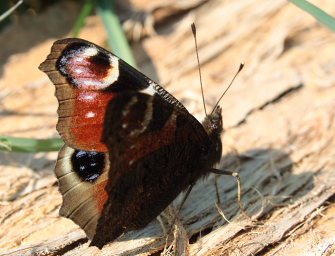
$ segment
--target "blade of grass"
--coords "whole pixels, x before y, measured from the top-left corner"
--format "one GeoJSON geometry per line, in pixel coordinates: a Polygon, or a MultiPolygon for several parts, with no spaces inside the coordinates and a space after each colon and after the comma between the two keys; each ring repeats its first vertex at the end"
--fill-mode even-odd
{"type": "Polygon", "coordinates": [[[85,2],[78,17],[74,26],[72,30],[72,35],[73,37],[77,37],[80,31],[84,25],[86,19],[91,13],[94,6],[96,2],[95,0],[85,0],[85,2]]]}
{"type": "Polygon", "coordinates": [[[63,146],[64,142],[60,139],[38,139],[20,138],[8,136],[0,136],[0,151],[26,152],[44,152],[57,151],[63,146]]]}
{"type": "Polygon", "coordinates": [[[316,6],[307,1],[303,0],[288,0],[291,2],[302,9],[307,12],[313,16],[324,25],[330,29],[335,32],[335,19],[331,16],[316,6]]]}
{"type": "Polygon", "coordinates": [[[1,15],[0,16],[0,22],[1,22],[5,19],[19,7],[23,2],[23,0],[19,0],[15,5],[10,8],[5,12],[1,15]]]}
{"type": "Polygon", "coordinates": [[[117,16],[113,5],[113,1],[109,0],[97,0],[97,12],[101,17],[108,35],[108,41],[109,45],[112,49],[115,54],[134,67],[136,67],[136,63],[126,38],[123,32],[121,25],[117,16]]]}

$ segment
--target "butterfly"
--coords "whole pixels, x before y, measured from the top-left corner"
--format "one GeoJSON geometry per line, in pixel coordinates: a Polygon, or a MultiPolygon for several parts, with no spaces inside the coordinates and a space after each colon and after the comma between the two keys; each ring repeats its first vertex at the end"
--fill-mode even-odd
{"type": "Polygon", "coordinates": [[[47,74],[56,88],[55,94],[59,104],[57,129],[65,144],[59,153],[55,169],[59,184],[59,190],[63,198],[60,215],[71,219],[84,230],[92,245],[100,248],[127,232],[143,228],[159,215],[180,193],[193,186],[197,180],[214,171],[213,166],[220,161],[222,150],[221,135],[223,131],[221,109],[218,105],[201,123],[173,96],[162,87],[112,53],[90,42],[80,39],[70,38],[56,41],[51,48],[51,52],[39,68],[47,74]]]}

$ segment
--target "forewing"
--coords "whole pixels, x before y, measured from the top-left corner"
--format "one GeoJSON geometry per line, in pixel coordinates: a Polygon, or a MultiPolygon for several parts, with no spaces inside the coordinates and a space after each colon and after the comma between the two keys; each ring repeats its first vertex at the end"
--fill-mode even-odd
{"type": "Polygon", "coordinates": [[[56,96],[59,102],[58,113],[59,117],[57,129],[65,143],[73,148],[90,151],[104,152],[108,151],[105,145],[101,143],[101,139],[106,108],[108,103],[117,95],[127,91],[131,91],[147,93],[153,95],[158,94],[165,100],[181,109],[185,109],[182,104],[160,86],[116,56],[102,48],[90,42],[80,39],[71,38],[56,41],[53,45],[50,53],[45,61],[38,67],[47,74],[56,87],[56,96]]]}

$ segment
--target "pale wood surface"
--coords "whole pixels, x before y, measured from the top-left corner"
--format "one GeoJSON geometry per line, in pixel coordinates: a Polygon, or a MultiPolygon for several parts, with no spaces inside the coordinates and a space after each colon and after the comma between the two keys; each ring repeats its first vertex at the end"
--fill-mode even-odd
{"type": "MultiPolygon", "coordinates": [[[[232,177],[218,177],[223,212],[231,222],[227,224],[215,208],[216,199],[213,176],[197,183],[181,212],[175,241],[176,255],[299,255],[331,255],[335,249],[334,201],[335,187],[335,151],[334,130],[335,86],[334,60],[335,36],[331,31],[319,24],[316,20],[293,5],[283,0],[263,1],[257,0],[190,1],[184,11],[165,4],[141,0],[137,2],[139,8],[145,8],[164,20],[156,27],[156,33],[133,47],[139,66],[144,73],[158,81],[186,105],[190,112],[201,120],[203,112],[194,46],[190,25],[194,20],[197,25],[199,49],[207,107],[211,108],[230,81],[240,62],[245,62],[245,68],[221,103],[226,131],[223,137],[224,152],[220,168],[239,171],[243,185],[243,203],[251,220],[242,215],[236,202],[236,183],[232,177]],[[167,19],[175,9],[179,16],[167,19]],[[164,19],[156,13],[163,13],[164,19]]],[[[61,201],[53,171],[57,153],[22,154],[1,152],[0,160],[0,255],[152,255],[163,250],[165,239],[158,221],[152,223],[144,229],[125,236],[100,250],[88,246],[84,233],[70,221],[57,216],[61,201]]],[[[79,8],[75,4],[63,3],[51,7],[42,15],[24,17],[23,21],[8,28],[0,34],[1,53],[0,66],[0,133],[12,136],[46,138],[58,135],[55,129],[57,102],[53,95],[55,89],[37,67],[49,51],[53,40],[67,37],[79,8]]],[[[106,38],[100,19],[92,16],[80,36],[103,46],[106,38]]],[[[314,1],[321,8],[333,14],[334,6],[331,0],[314,1]]]]}

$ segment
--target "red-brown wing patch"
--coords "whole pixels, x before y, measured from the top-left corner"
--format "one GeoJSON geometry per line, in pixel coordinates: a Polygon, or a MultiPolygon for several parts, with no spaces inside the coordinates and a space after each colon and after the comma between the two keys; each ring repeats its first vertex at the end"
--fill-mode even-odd
{"type": "Polygon", "coordinates": [[[96,91],[92,91],[74,90],[70,88],[67,88],[66,93],[61,95],[57,88],[57,95],[59,102],[58,114],[59,118],[57,125],[57,129],[64,140],[69,146],[80,149],[91,151],[104,152],[109,152],[104,143],[101,143],[105,113],[108,102],[114,98],[115,94],[96,91]]]}

